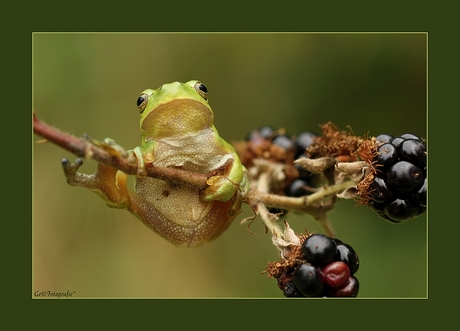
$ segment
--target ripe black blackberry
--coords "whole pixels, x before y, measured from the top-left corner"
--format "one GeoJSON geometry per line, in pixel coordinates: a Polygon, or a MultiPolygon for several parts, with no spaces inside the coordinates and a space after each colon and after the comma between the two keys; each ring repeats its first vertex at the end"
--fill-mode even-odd
{"type": "Polygon", "coordinates": [[[359,257],[353,248],[349,245],[336,238],[332,238],[322,234],[311,234],[305,238],[293,255],[289,258],[281,262],[272,262],[268,269],[271,275],[277,278],[278,286],[286,297],[356,297],[359,291],[359,284],[355,274],[359,268],[359,257]]]}
{"type": "Polygon", "coordinates": [[[311,263],[315,265],[323,266],[333,261],[336,255],[337,251],[337,245],[335,241],[331,238],[323,234],[313,234],[304,241],[302,245],[302,252],[305,258],[311,263]]]}
{"type": "Polygon", "coordinates": [[[244,165],[248,168],[252,165],[253,160],[259,158],[265,159],[277,163],[284,163],[286,166],[285,171],[286,179],[280,190],[271,193],[295,197],[305,196],[311,194],[318,185],[321,176],[310,172],[298,165],[293,163],[294,160],[303,157],[308,157],[305,153],[317,136],[313,133],[309,131],[302,132],[296,136],[288,133],[283,129],[276,129],[267,125],[251,131],[247,136],[244,142],[236,146],[239,155],[244,165]]]}
{"type": "Polygon", "coordinates": [[[284,295],[284,296],[289,297],[303,297],[303,296],[296,287],[292,279],[292,274],[287,274],[286,272],[282,272],[278,279],[278,286],[282,291],[284,295]]]}
{"type": "Polygon", "coordinates": [[[312,297],[320,295],[323,290],[323,284],[320,271],[315,266],[305,263],[300,265],[294,270],[292,278],[294,285],[303,296],[308,297],[312,297]]]}
{"type": "Polygon", "coordinates": [[[317,136],[315,134],[308,131],[305,131],[301,133],[296,137],[295,144],[297,148],[296,158],[300,157],[301,155],[305,153],[306,149],[311,146],[317,136]]]}
{"type": "Polygon", "coordinates": [[[426,168],[426,143],[419,137],[413,134],[407,133],[396,137],[386,134],[381,134],[375,138],[380,144],[377,150],[377,154],[373,159],[375,167],[377,171],[373,180],[369,187],[369,195],[370,201],[368,206],[383,218],[394,223],[398,223],[415,217],[425,212],[426,208],[427,175],[426,168]]]}
{"type": "MultiPolygon", "coordinates": [[[[298,165],[295,165],[296,169],[298,170],[299,174],[298,178],[291,183],[285,190],[285,193],[287,196],[298,197],[306,195],[313,193],[312,192],[311,188],[317,187],[321,176],[316,174],[313,174],[307,170],[298,165]]],[[[311,146],[317,136],[313,133],[309,131],[304,131],[295,137],[294,141],[295,149],[295,159],[302,158],[309,158],[305,153],[307,149],[311,146]]]]}

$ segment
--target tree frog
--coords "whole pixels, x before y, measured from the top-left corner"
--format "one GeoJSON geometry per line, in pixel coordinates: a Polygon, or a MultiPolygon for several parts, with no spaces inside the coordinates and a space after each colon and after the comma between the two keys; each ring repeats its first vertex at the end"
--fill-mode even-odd
{"type": "MultiPolygon", "coordinates": [[[[137,160],[139,170],[136,177],[135,192],[127,189],[127,174],[107,165],[99,163],[95,174],[87,175],[76,172],[83,162],[79,159],[71,164],[66,159],[62,161],[67,180],[70,185],[88,188],[101,196],[109,207],[126,209],[137,217],[147,226],[173,244],[179,247],[195,247],[214,239],[223,233],[241,210],[241,203],[249,188],[246,172],[233,146],[220,137],[214,125],[214,116],[207,99],[208,90],[200,81],[193,80],[186,83],[175,82],[166,84],[155,90],[147,89],[141,93],[137,100],[140,117],[141,145],[127,152],[137,160]],[[185,185],[177,185],[164,180],[145,176],[145,163],[152,163],[156,166],[177,168],[192,172],[210,175],[207,180],[208,188],[201,190],[185,185]]],[[[105,140],[105,146],[117,152],[116,143],[105,140]]]]}

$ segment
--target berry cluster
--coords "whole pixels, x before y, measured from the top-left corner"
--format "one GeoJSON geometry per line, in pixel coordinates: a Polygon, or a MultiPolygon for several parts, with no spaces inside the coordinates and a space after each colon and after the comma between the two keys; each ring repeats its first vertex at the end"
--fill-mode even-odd
{"type": "Polygon", "coordinates": [[[335,238],[331,238],[323,234],[312,234],[305,239],[301,245],[300,256],[291,259],[294,263],[275,276],[278,282],[278,286],[286,297],[356,297],[359,291],[359,283],[355,275],[359,268],[359,259],[354,249],[349,245],[335,238]]]}
{"type": "Polygon", "coordinates": [[[288,178],[281,192],[271,192],[293,197],[298,197],[310,194],[312,191],[308,189],[317,186],[320,176],[315,175],[308,171],[297,165],[293,165],[292,161],[301,157],[308,158],[305,154],[306,150],[312,143],[317,136],[309,131],[303,132],[296,136],[292,136],[281,129],[277,130],[270,126],[263,126],[256,130],[253,130],[247,137],[245,141],[245,151],[239,150],[243,164],[248,168],[254,158],[261,158],[273,161],[279,163],[285,163],[287,167],[286,172],[288,178]]]}
{"type": "Polygon", "coordinates": [[[386,134],[382,134],[376,137],[379,144],[377,150],[378,154],[374,158],[374,165],[377,171],[372,183],[370,184],[369,189],[370,200],[369,206],[383,218],[389,221],[396,223],[410,219],[419,215],[425,212],[427,203],[426,197],[427,189],[426,152],[426,144],[422,139],[415,135],[407,133],[397,137],[386,134]]]}

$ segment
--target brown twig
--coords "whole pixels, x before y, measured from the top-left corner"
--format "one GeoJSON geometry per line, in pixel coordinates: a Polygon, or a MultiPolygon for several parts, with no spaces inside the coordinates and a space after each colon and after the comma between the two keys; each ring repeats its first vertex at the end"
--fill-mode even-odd
{"type": "MultiPolygon", "coordinates": [[[[34,113],[33,116],[33,131],[42,137],[68,151],[78,156],[104,163],[131,175],[137,175],[137,164],[128,163],[128,159],[119,155],[115,155],[102,148],[97,146],[87,139],[78,138],[69,134],[63,132],[39,120],[34,113]]],[[[145,166],[148,176],[162,179],[178,183],[178,182],[190,185],[202,189],[207,187],[206,181],[208,176],[202,174],[192,173],[178,169],[159,167],[155,166],[148,162],[145,166]]]]}

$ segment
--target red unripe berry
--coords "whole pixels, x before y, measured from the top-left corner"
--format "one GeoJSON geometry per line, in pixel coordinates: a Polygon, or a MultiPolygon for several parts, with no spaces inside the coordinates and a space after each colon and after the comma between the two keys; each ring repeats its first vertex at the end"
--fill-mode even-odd
{"type": "Polygon", "coordinates": [[[340,261],[336,261],[327,265],[322,269],[321,274],[322,274],[324,283],[330,287],[337,288],[341,287],[346,284],[350,276],[350,270],[348,266],[345,262],[340,261]]]}

